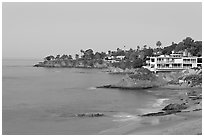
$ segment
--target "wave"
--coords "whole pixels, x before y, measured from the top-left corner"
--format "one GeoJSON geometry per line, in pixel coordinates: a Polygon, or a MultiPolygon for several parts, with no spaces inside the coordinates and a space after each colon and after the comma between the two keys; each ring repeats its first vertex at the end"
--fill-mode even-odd
{"type": "Polygon", "coordinates": [[[164,99],[159,99],[156,101],[157,102],[152,105],[154,107],[158,107],[162,106],[163,102],[170,99],[166,98],[162,98],[164,99]]]}
{"type": "Polygon", "coordinates": [[[89,87],[88,90],[95,90],[97,88],[95,87],[89,87]]]}
{"type": "Polygon", "coordinates": [[[120,114],[122,113],[114,115],[112,116],[117,119],[112,120],[115,121],[121,122],[130,121],[136,121],[140,120],[140,117],[136,115],[133,115],[124,113],[120,114]]]}

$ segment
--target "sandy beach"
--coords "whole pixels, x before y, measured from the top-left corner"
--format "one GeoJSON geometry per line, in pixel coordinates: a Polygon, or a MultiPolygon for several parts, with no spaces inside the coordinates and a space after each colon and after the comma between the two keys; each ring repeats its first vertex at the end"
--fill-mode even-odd
{"type": "Polygon", "coordinates": [[[202,89],[201,87],[193,88],[187,88],[176,90],[175,91],[176,87],[173,87],[173,90],[169,89],[169,93],[163,93],[162,90],[155,90],[155,94],[159,94],[162,96],[169,96],[169,99],[164,99],[162,104],[159,104],[160,108],[168,104],[173,103],[183,103],[183,102],[187,103],[188,107],[189,108],[185,109],[179,113],[172,114],[163,116],[152,116],[136,118],[131,121],[121,123],[117,127],[100,132],[100,134],[117,135],[129,135],[127,134],[134,135],[201,135],[202,133],[202,99],[199,100],[195,99],[196,100],[190,99],[187,95],[187,93],[194,91],[196,91],[198,95],[202,93],[202,89]]]}

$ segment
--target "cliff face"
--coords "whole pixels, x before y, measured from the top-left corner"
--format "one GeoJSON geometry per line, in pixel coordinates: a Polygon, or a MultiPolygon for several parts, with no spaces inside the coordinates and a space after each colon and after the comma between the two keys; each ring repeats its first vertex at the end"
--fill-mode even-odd
{"type": "Polygon", "coordinates": [[[109,85],[99,87],[102,88],[113,88],[130,89],[143,89],[156,87],[161,86],[167,84],[167,81],[166,81],[161,77],[154,74],[147,69],[143,68],[138,68],[137,70],[136,68],[134,74],[127,75],[121,80],[117,83],[109,85]]]}
{"type": "Polygon", "coordinates": [[[168,83],[161,78],[162,77],[157,76],[149,71],[149,70],[142,68],[140,68],[136,70],[134,74],[128,75],[122,79],[119,83],[115,84],[115,86],[129,87],[136,88],[146,88],[157,87],[165,84],[168,83]]]}

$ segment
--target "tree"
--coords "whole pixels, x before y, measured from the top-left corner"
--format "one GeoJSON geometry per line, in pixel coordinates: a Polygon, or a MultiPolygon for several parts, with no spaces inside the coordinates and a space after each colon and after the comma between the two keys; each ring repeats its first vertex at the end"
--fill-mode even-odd
{"type": "Polygon", "coordinates": [[[103,64],[103,60],[101,58],[98,62],[99,64],[103,64]]]}
{"type": "Polygon", "coordinates": [[[146,58],[148,55],[149,57],[153,55],[153,49],[149,48],[150,49],[145,49],[144,52],[144,57],[146,58]]]}
{"type": "Polygon", "coordinates": [[[70,60],[74,59],[72,57],[72,55],[68,55],[68,59],[70,60]]]}
{"type": "Polygon", "coordinates": [[[125,64],[126,68],[129,68],[130,69],[132,65],[131,61],[130,60],[126,60],[125,64]]]}
{"type": "Polygon", "coordinates": [[[93,59],[94,57],[93,50],[91,49],[86,50],[84,53],[86,61],[87,60],[93,59]]]}
{"type": "Polygon", "coordinates": [[[109,55],[111,55],[111,51],[109,49],[108,54],[109,55]]]}
{"type": "Polygon", "coordinates": [[[101,52],[101,59],[104,59],[106,57],[106,53],[105,52],[101,52]]]}
{"type": "Polygon", "coordinates": [[[157,41],[156,46],[159,48],[161,48],[162,43],[159,41],[157,41]]]}
{"type": "Polygon", "coordinates": [[[79,59],[79,55],[77,54],[75,54],[75,59],[78,60],[79,59]]]}
{"type": "Polygon", "coordinates": [[[46,57],[45,56],[44,60],[47,61],[53,60],[55,57],[51,55],[46,57]]]}
{"type": "Polygon", "coordinates": [[[134,69],[135,68],[141,68],[143,65],[143,60],[139,58],[138,58],[134,60],[132,65],[134,69]]]}
{"type": "Polygon", "coordinates": [[[175,49],[177,45],[176,43],[172,43],[172,45],[170,46],[164,47],[163,51],[162,49],[162,54],[165,55],[170,55],[171,54],[174,49],[175,51],[175,49]]]}
{"type": "Polygon", "coordinates": [[[181,51],[187,48],[184,44],[184,42],[179,42],[178,45],[177,44],[174,50],[176,52],[181,51]]]}
{"type": "Polygon", "coordinates": [[[129,57],[129,60],[133,60],[132,61],[136,59],[138,57],[138,53],[136,52],[132,52],[129,57]]]}
{"type": "Polygon", "coordinates": [[[144,45],[143,47],[144,51],[147,47],[147,45],[144,45]]]}
{"type": "Polygon", "coordinates": [[[101,54],[98,52],[96,52],[94,56],[95,59],[97,60],[101,58],[101,54]]]}
{"type": "Polygon", "coordinates": [[[58,60],[59,58],[60,60],[60,55],[58,55],[54,58],[58,60]]]}
{"type": "Polygon", "coordinates": [[[126,63],[123,61],[121,61],[119,66],[121,69],[125,69],[126,67],[126,63]]]}
{"type": "Polygon", "coordinates": [[[129,52],[133,52],[134,51],[131,47],[129,50],[129,52]]]}
{"type": "Polygon", "coordinates": [[[81,53],[81,58],[83,53],[84,55],[84,50],[81,49],[80,51],[81,53]]]}
{"type": "Polygon", "coordinates": [[[138,52],[140,50],[140,46],[138,44],[137,49],[138,52]]]}
{"type": "Polygon", "coordinates": [[[68,58],[68,56],[64,54],[59,58],[63,60],[64,60],[68,58]]]}
{"type": "Polygon", "coordinates": [[[184,45],[189,46],[195,41],[190,37],[186,37],[183,41],[184,45]]]}

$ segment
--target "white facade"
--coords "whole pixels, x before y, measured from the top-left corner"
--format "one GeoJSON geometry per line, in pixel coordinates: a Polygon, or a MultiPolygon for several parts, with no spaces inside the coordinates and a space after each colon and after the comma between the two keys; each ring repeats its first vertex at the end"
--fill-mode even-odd
{"type": "Polygon", "coordinates": [[[182,54],[172,54],[170,55],[163,55],[156,57],[150,57],[149,60],[146,61],[147,64],[148,65],[143,67],[150,69],[148,70],[156,72],[161,71],[171,71],[182,70],[197,67],[202,67],[202,57],[183,57],[182,54]]]}
{"type": "Polygon", "coordinates": [[[105,60],[111,63],[119,62],[125,58],[125,56],[110,56],[105,59],[105,60]]]}

